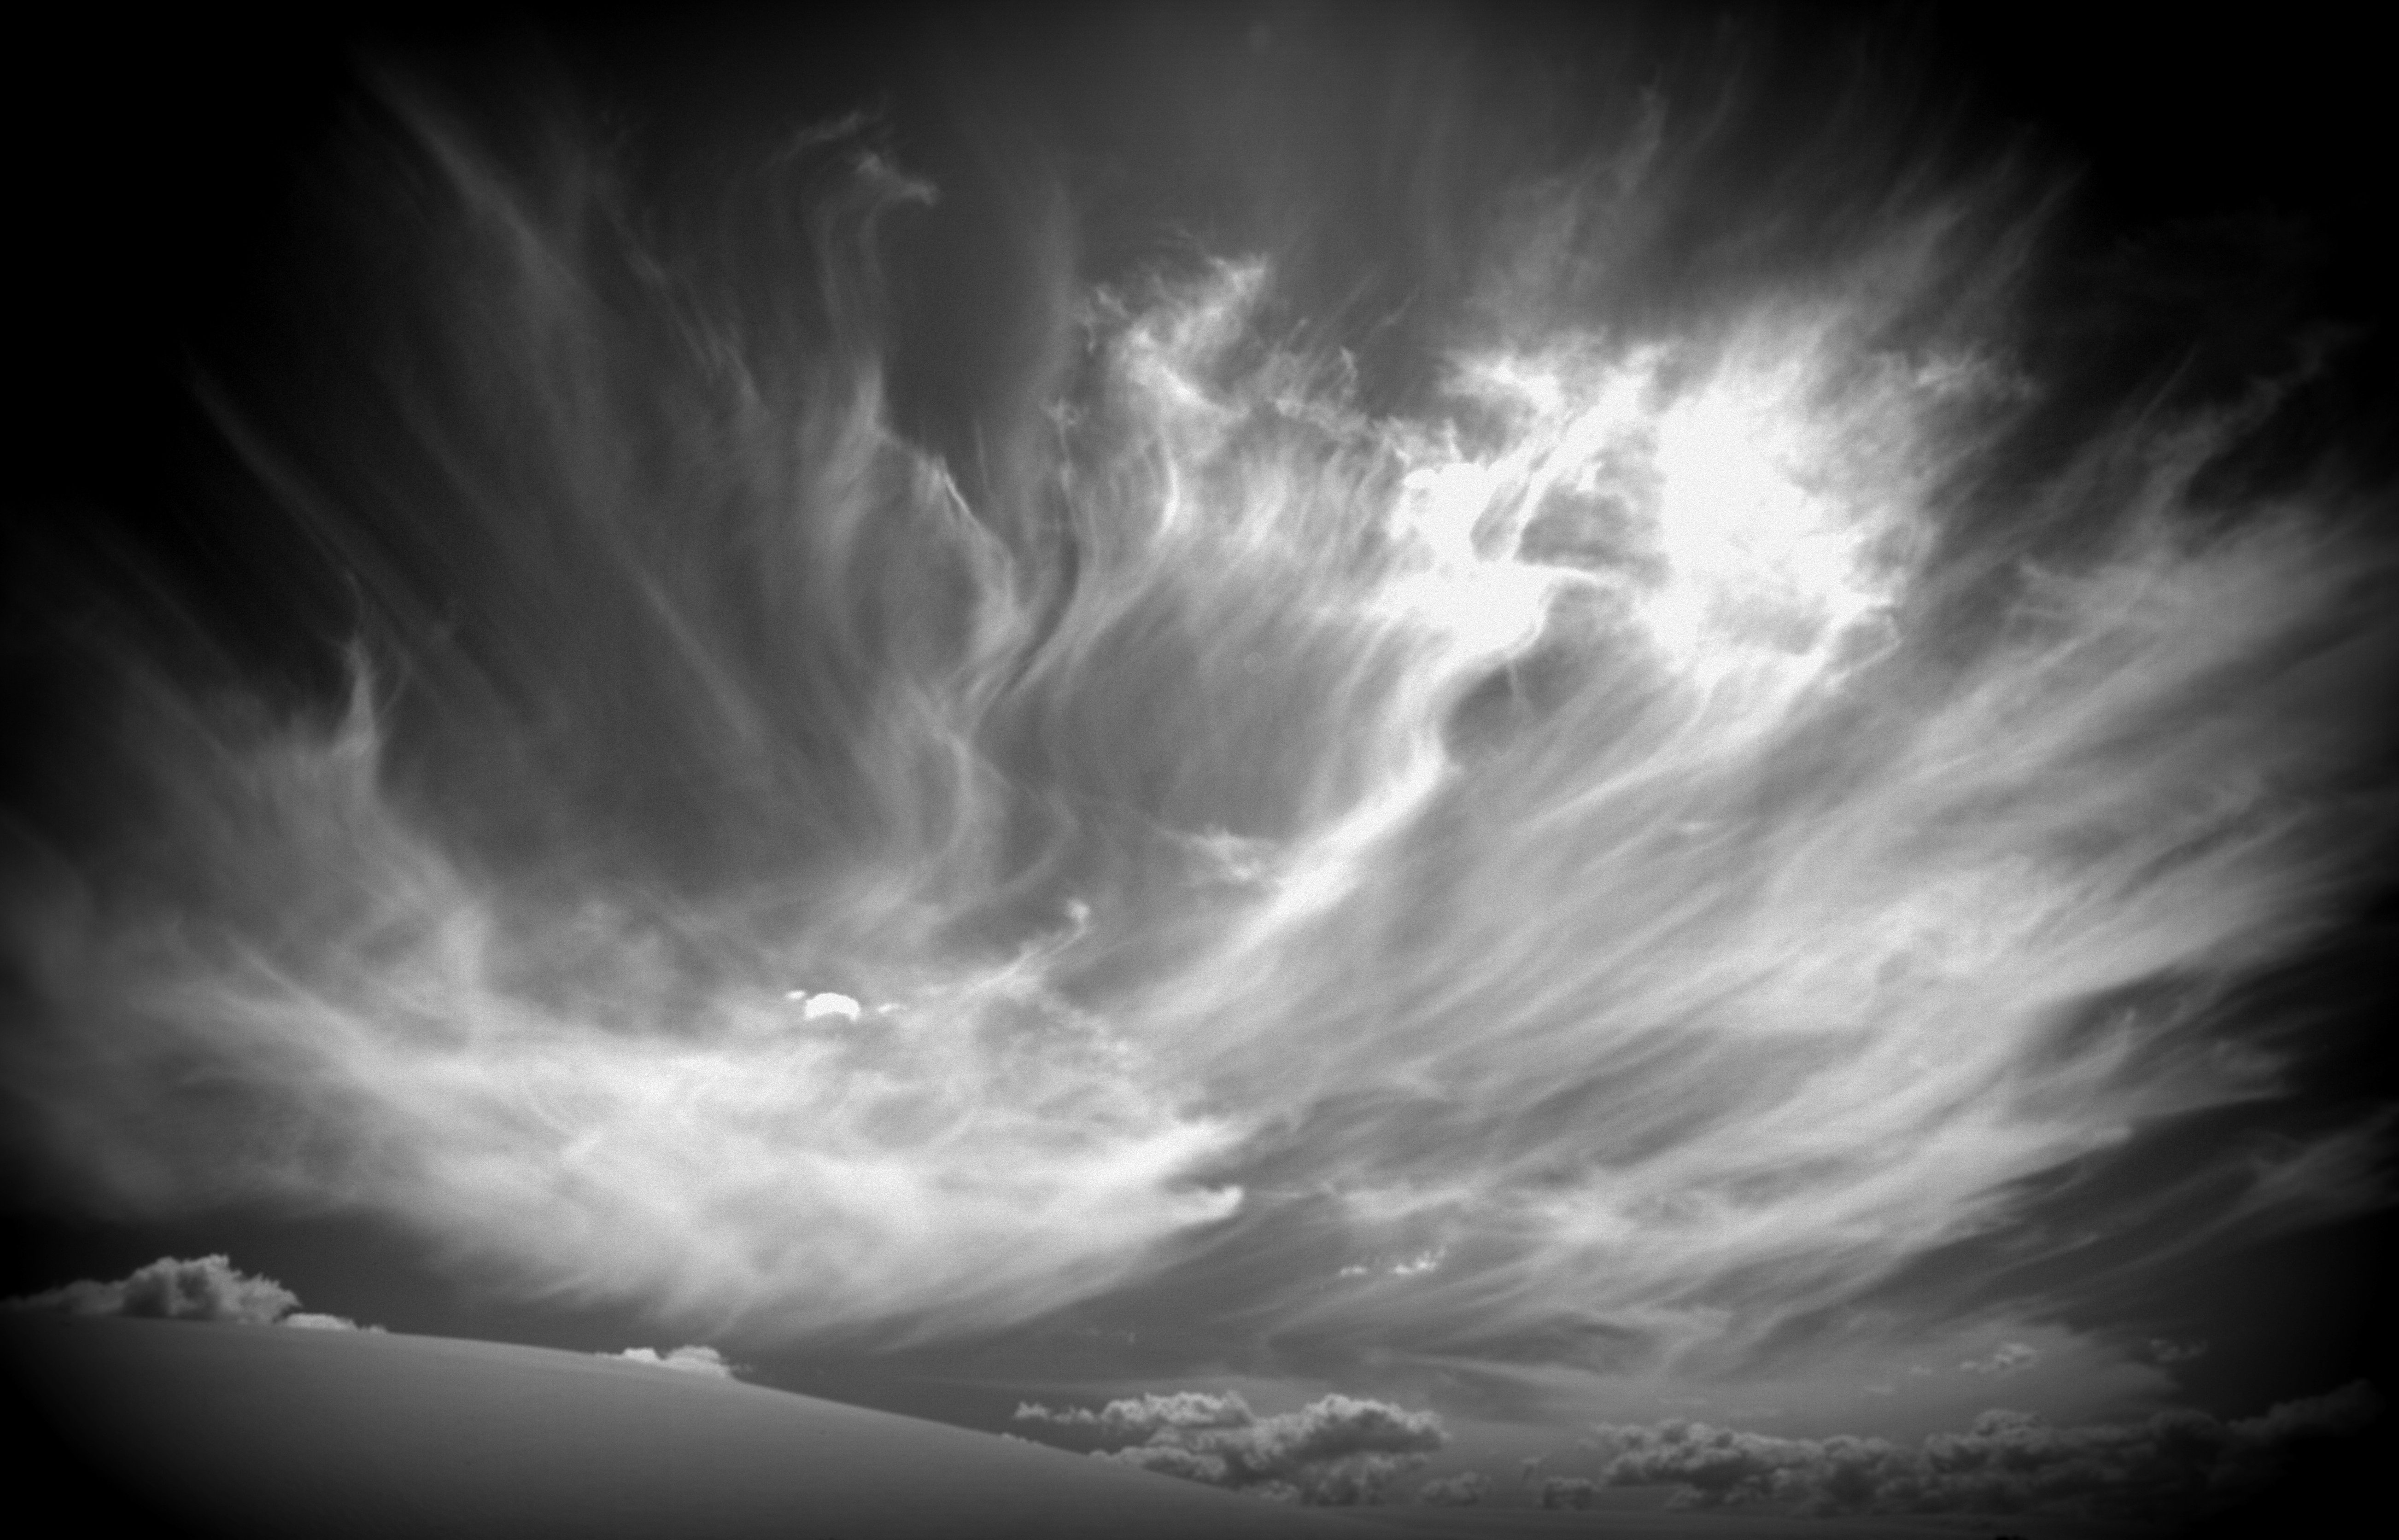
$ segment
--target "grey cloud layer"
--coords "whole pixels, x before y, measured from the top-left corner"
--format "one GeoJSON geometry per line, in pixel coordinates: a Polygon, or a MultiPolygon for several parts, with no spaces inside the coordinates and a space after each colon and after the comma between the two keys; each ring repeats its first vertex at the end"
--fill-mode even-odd
{"type": "Polygon", "coordinates": [[[1415,1502],[1430,1506],[1479,1506],[1493,1489],[1488,1478],[1477,1471],[1468,1471],[1446,1477],[1430,1479],[1421,1483],[1415,1492],[1415,1502]]]}
{"type": "Polygon", "coordinates": [[[1339,1395],[1326,1396],[1294,1412],[1259,1418],[1238,1393],[1182,1392],[1114,1400],[1097,1412],[1023,1403],[1014,1414],[1019,1421],[1095,1430],[1105,1439],[1140,1440],[1094,1455],[1148,1470],[1280,1500],[1331,1505],[1379,1502],[1394,1479],[1415,1468],[1448,1442],[1442,1418],[1430,1412],[1411,1412],[1390,1403],[1339,1395]]]}
{"type": "Polygon", "coordinates": [[[2156,1520],[2197,1513],[2252,1491],[2270,1479],[2297,1440],[2356,1433],[2381,1414],[2381,1399],[2362,1382],[2323,1396],[2284,1403],[2255,1418],[2226,1421],[2190,1410],[2166,1411],[2138,1422],[2057,1427],[2025,1413],[1995,1410],[1979,1416],[1968,1432],[1932,1435],[1913,1449],[1875,1438],[1783,1439],[1679,1421],[1643,1425],[1602,1425],[1595,1431],[1609,1485],[1674,1485],[1684,1503],[1707,1507],[1771,1499],[1819,1514],[2062,1512],[2156,1520]]]}

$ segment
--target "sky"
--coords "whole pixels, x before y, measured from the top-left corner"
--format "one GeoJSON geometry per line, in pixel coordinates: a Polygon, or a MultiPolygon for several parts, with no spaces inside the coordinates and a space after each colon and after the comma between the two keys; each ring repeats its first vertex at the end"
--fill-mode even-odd
{"type": "MultiPolygon", "coordinates": [[[[837,29],[771,10],[202,28],[130,44],[59,33],[48,50],[80,112],[15,125],[35,244],[7,633],[5,1154],[12,1294],[214,1255],[333,1319],[598,1351],[706,1352],[754,1381],[1045,1439],[1284,1497],[1610,1480],[1714,1503],[1838,1489],[1829,1439],[2126,1442],[2202,1424],[2226,1466],[2392,1393],[2375,1252],[2391,1199],[2389,688],[2398,652],[2388,338],[2359,50],[2296,18],[2257,36],[2089,38],[2066,12],[1269,7],[892,12],[837,29]],[[1751,1441],[1695,1477],[1678,1418],[1751,1441]]],[[[1878,1501],[1972,1505],[1923,1468],[1879,1475],[1878,1501]]],[[[2133,1514],[2174,1493],[2044,1495],[2133,1514]]]]}

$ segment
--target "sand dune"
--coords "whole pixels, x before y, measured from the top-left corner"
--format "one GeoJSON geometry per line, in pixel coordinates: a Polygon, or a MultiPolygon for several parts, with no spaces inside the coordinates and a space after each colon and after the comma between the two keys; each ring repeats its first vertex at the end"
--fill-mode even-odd
{"type": "Polygon", "coordinates": [[[129,1503],[162,1533],[372,1539],[429,1536],[828,1540],[969,1540],[1016,1535],[1051,1540],[1352,1540],[1579,1533],[1620,1537],[1959,1533],[1948,1526],[1873,1520],[1833,1526],[1759,1515],[1383,1509],[1333,1511],[1288,1507],[990,1435],[728,1381],[558,1350],[402,1335],[151,1320],[20,1315],[0,1318],[7,1380],[34,1428],[8,1430],[6,1447],[46,1449],[16,1479],[19,1511],[59,1515],[50,1533],[98,1533],[129,1503]]]}
{"type": "Polygon", "coordinates": [[[75,1457],[29,1471],[59,1501],[88,1506],[125,1493],[177,1531],[304,1536],[775,1536],[781,1540],[890,1540],[921,1536],[1349,1538],[1370,1532],[1335,1514],[1291,1509],[1025,1443],[755,1386],[566,1352],[446,1339],[131,1319],[32,1317],[5,1322],[9,1377],[37,1422],[49,1425],[75,1457]]]}

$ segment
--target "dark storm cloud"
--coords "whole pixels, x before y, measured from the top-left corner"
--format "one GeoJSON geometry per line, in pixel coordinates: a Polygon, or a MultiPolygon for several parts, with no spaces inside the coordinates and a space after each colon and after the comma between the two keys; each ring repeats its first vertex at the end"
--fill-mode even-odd
{"type": "Polygon", "coordinates": [[[1181,1392],[1115,1400],[1097,1412],[1023,1403],[1014,1414],[1021,1421],[1096,1430],[1104,1438],[1142,1440],[1094,1455],[1142,1468],[1275,1499],[1339,1506],[1379,1502],[1392,1479],[1415,1468],[1448,1442],[1442,1418],[1432,1412],[1411,1412],[1389,1402],[1331,1394],[1292,1412],[1259,1418],[1238,1393],[1181,1392]]]}
{"type": "Polygon", "coordinates": [[[193,1259],[161,1258],[114,1282],[83,1280],[0,1303],[0,1307],[85,1316],[112,1316],[284,1326],[307,1329],[356,1330],[356,1324],[343,1317],[301,1311],[297,1295],[275,1280],[240,1272],[221,1253],[193,1259]]]}
{"type": "Polygon", "coordinates": [[[2357,1432],[2378,1419],[2383,1403],[2363,1382],[2323,1396],[2276,1405],[2260,1417],[2226,1421],[2192,1410],[2167,1410],[2137,1422],[2056,1427],[2024,1412],[1986,1411],[1963,1434],[1934,1434],[1911,1448],[1876,1438],[1783,1439],[1684,1422],[1598,1426],[1595,1441],[1607,1459],[1602,1480],[1619,1486],[1674,1485],[1679,1502],[1710,1507],[1757,1500],[1789,1502],[1810,1513],[2067,1513],[2160,1520],[2202,1512],[2263,1487],[2279,1472],[2295,1442],[2357,1432]]]}

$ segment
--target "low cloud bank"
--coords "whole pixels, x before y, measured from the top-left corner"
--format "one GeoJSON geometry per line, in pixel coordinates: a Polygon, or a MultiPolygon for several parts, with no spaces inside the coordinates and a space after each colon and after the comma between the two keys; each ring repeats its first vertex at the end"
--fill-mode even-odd
{"type": "Polygon", "coordinates": [[[1538,1503],[1543,1509],[1588,1509],[1595,1504],[1596,1485],[1592,1479],[1581,1478],[1552,1477],[1543,1481],[1538,1503]]]}
{"type": "Polygon", "coordinates": [[[79,1280],[37,1293],[0,1301],[6,1308],[98,1317],[129,1317],[285,1326],[319,1330],[360,1330],[356,1322],[344,1317],[299,1310],[298,1295],[274,1279],[241,1273],[223,1253],[195,1259],[161,1258],[114,1281],[79,1280]]]}
{"type": "Polygon", "coordinates": [[[1103,1438],[1133,1441],[1118,1449],[1092,1451],[1100,1458],[1280,1501],[1342,1506],[1380,1502],[1392,1479],[1416,1468],[1448,1440],[1439,1414],[1335,1394],[1321,1398],[1295,1412],[1259,1418],[1238,1393],[1180,1392],[1114,1400],[1097,1412],[1023,1403],[1015,1412],[1016,1420],[1097,1430],[1103,1438]]]}
{"type": "Polygon", "coordinates": [[[1812,1514],[2044,1512],[2102,1518],[2202,1511],[2239,1498],[2270,1481],[2294,1441],[2358,1431],[2380,1414],[2381,1399],[2361,1381],[2331,1393],[2277,1405],[2262,1416],[2229,1422],[2189,1409],[2163,1412],[2139,1422],[2055,1428],[2031,1414],[1999,1410],[1983,1412],[1965,1434],[1932,1434],[1913,1450],[1876,1438],[1783,1439],[1684,1422],[1598,1425],[1597,1443],[1607,1459],[1600,1479],[1609,1486],[1673,1485],[1679,1506],[1712,1507],[1770,1499],[1812,1514]]]}
{"type": "Polygon", "coordinates": [[[1416,1500],[1420,1505],[1443,1506],[1478,1506],[1489,1493],[1491,1482],[1479,1471],[1468,1471],[1452,1476],[1427,1480],[1416,1490],[1416,1500]]]}
{"type": "Polygon", "coordinates": [[[630,1347],[615,1355],[601,1355],[674,1371],[728,1379],[736,1377],[737,1367],[725,1360],[718,1350],[711,1346],[691,1344],[677,1347],[662,1355],[655,1349],[644,1347],[630,1347]]]}

